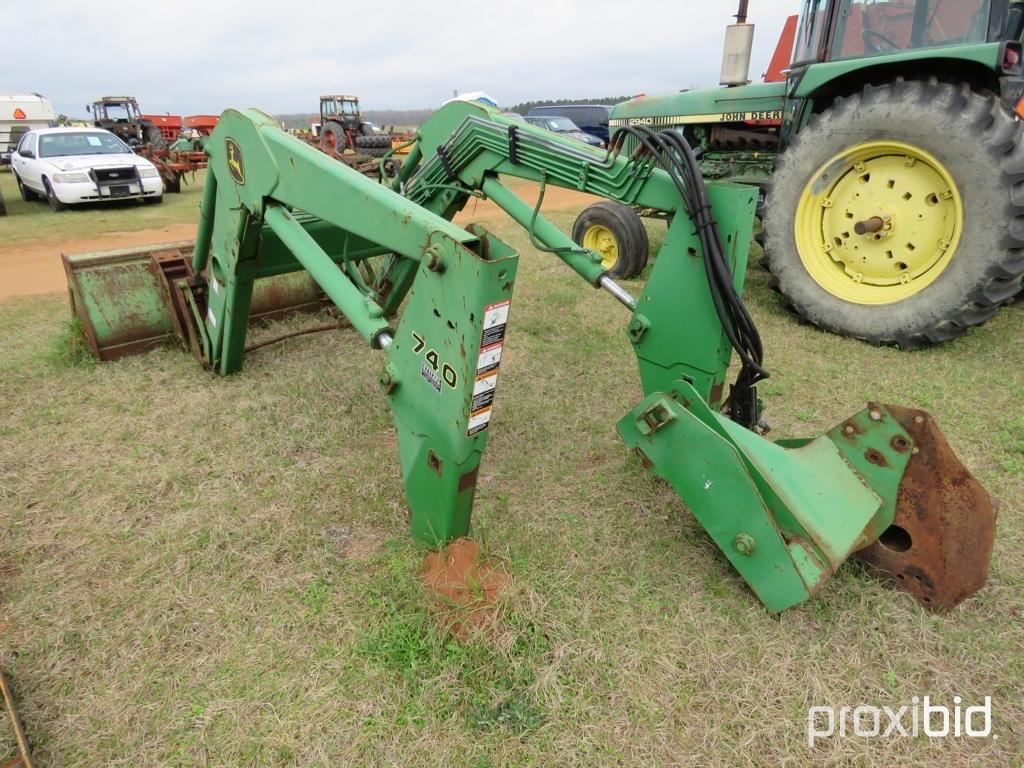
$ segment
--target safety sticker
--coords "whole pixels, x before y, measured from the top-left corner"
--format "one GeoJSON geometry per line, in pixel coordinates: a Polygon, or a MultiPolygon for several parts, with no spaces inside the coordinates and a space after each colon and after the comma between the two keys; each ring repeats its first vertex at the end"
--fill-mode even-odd
{"type": "Polygon", "coordinates": [[[471,408],[471,412],[475,412],[485,407],[489,407],[493,402],[497,379],[497,371],[489,375],[484,376],[477,379],[474,386],[471,408]]]}
{"type": "Polygon", "coordinates": [[[483,325],[483,333],[481,343],[481,349],[504,341],[511,301],[508,300],[497,304],[488,305],[485,309],[483,325]]]}
{"type": "Polygon", "coordinates": [[[470,415],[467,432],[467,436],[472,436],[481,432],[487,428],[491,419],[492,408],[488,407],[470,415]]]}
{"type": "Polygon", "coordinates": [[[495,391],[502,358],[511,301],[507,300],[484,307],[483,326],[471,402],[467,436],[473,436],[488,428],[490,422],[495,391]]]}
{"type": "Polygon", "coordinates": [[[499,368],[502,356],[503,348],[503,344],[498,344],[480,350],[476,374],[479,376],[495,370],[499,368]]]}

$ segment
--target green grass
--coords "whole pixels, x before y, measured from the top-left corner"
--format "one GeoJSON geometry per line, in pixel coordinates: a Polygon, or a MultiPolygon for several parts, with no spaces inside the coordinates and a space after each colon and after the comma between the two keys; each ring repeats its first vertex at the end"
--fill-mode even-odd
{"type": "Polygon", "coordinates": [[[143,205],[136,202],[93,204],[72,207],[58,214],[52,212],[43,200],[26,202],[21,199],[13,173],[4,170],[0,174],[0,187],[9,215],[0,219],[0,246],[6,246],[82,238],[110,233],[160,228],[176,224],[196,222],[202,193],[202,183],[205,171],[198,172],[194,181],[183,184],[181,194],[165,194],[161,205],[143,205]]]}
{"type": "MultiPolygon", "coordinates": [[[[949,615],[932,615],[853,564],[844,567],[816,600],[776,618],[765,613],[672,492],[629,458],[614,425],[641,397],[621,309],[611,298],[586,287],[552,257],[534,253],[519,229],[500,223],[493,229],[522,253],[505,368],[475,508],[475,530],[514,579],[490,631],[462,645],[439,631],[417,580],[421,554],[409,540],[394,433],[376,379],[381,358],[350,332],[304,337],[251,354],[241,376],[218,380],[173,348],[105,365],[88,364],[73,340],[63,296],[0,303],[0,640],[40,766],[669,766],[1013,766],[1024,751],[1024,522],[1024,354],[1024,307],[1007,308],[992,323],[947,346],[911,354],[843,340],[797,324],[780,307],[760,270],[749,272],[748,302],[765,338],[773,377],[764,391],[776,437],[819,434],[874,399],[930,408],[965,462],[1001,500],[998,540],[988,588],[949,615]],[[820,704],[897,706],[924,695],[975,702],[993,696],[998,741],[838,740],[808,753],[804,740],[807,707],[820,704]]],[[[552,220],[568,229],[572,214],[555,214],[552,220]]]]}

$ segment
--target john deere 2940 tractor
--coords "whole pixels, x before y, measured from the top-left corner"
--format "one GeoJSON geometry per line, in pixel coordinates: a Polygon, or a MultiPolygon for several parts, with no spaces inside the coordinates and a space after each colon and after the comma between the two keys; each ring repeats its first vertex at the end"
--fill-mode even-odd
{"type": "MultiPolygon", "coordinates": [[[[704,177],[757,184],[763,190],[764,261],[787,305],[802,317],[827,330],[871,341],[913,348],[949,340],[986,321],[1019,292],[1024,271],[1024,151],[1018,119],[1024,87],[1021,40],[1024,4],[1015,0],[804,0],[790,67],[773,82],[747,84],[753,26],[747,24],[745,0],[735,26],[730,26],[721,89],[631,99],[613,110],[611,130],[640,125],[680,130],[698,151],[704,177]]],[[[587,211],[576,227],[579,242],[602,243],[620,275],[642,263],[632,232],[599,212],[587,211]]]]}
{"type": "Polygon", "coordinates": [[[618,430],[638,461],[672,485],[767,608],[779,612],[815,595],[843,562],[856,553],[932,608],[953,607],[985,583],[995,530],[994,510],[986,492],[959,462],[927,413],[874,403],[819,438],[773,442],[766,439],[755,384],[767,376],[760,337],[741,296],[758,192],[752,186],[703,182],[692,150],[677,132],[625,128],[605,152],[508,118],[483,104],[456,101],[445,105],[419,128],[416,143],[395,179],[380,184],[281,131],[274,120],[256,111],[226,111],[207,145],[209,164],[197,242],[65,259],[73,304],[91,345],[100,357],[116,357],[176,337],[208,370],[224,375],[243,370],[248,319],[274,303],[315,304],[325,295],[365,344],[380,352],[379,388],[394,413],[400,463],[414,536],[433,547],[467,535],[477,480],[514,319],[513,296],[519,254],[481,226],[458,227],[451,218],[475,196],[486,196],[525,229],[536,249],[560,260],[600,294],[593,300],[619,303],[623,310],[623,340],[636,354],[643,399],[620,421],[618,430]],[[633,206],[659,212],[671,223],[646,287],[634,297],[612,279],[600,253],[579,246],[539,213],[548,183],[601,195],[612,213],[633,206]],[[537,204],[527,203],[502,182],[508,175],[540,182],[537,204]],[[735,353],[739,373],[730,386],[729,363],[735,353]],[[624,136],[639,144],[635,152],[622,152],[624,136]]]}

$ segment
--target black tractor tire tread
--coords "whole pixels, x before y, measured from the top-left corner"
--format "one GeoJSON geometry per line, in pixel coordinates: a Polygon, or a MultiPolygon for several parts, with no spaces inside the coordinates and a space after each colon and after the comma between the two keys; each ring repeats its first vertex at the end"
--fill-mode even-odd
{"type": "Polygon", "coordinates": [[[328,150],[332,149],[327,137],[331,135],[335,136],[335,144],[333,148],[334,151],[343,151],[347,145],[346,135],[343,128],[339,124],[327,122],[323,124],[321,128],[320,141],[321,148],[328,150]]]}
{"type": "MultiPolygon", "coordinates": [[[[777,160],[774,174],[768,186],[762,233],[765,250],[764,266],[772,272],[770,286],[782,294],[784,306],[805,320],[825,330],[880,345],[896,345],[909,350],[947,342],[990,320],[1000,308],[1020,294],[1024,268],[1024,145],[1021,126],[993,94],[932,79],[896,80],[880,85],[868,85],[859,93],[835,99],[827,110],[813,116],[777,160]],[[899,303],[882,307],[863,307],[843,301],[826,292],[808,275],[795,251],[792,232],[797,202],[810,174],[835,153],[831,149],[817,150],[815,142],[828,143],[837,124],[849,137],[851,124],[865,132],[855,140],[846,138],[846,145],[875,138],[901,140],[900,129],[871,129],[863,113],[878,105],[899,103],[902,115],[914,115],[933,139],[930,147],[922,137],[923,148],[939,156],[948,167],[958,158],[974,173],[953,174],[962,192],[967,218],[959,251],[943,275],[921,292],[899,303]],[[982,190],[986,183],[1004,192],[978,204],[976,192],[968,187],[972,182],[982,190]],[[953,274],[955,265],[965,259],[988,259],[984,267],[953,274]],[[899,308],[903,319],[875,321],[882,309],[899,308]],[[991,222],[972,225],[970,206],[976,219],[990,212],[991,222]],[[935,121],[924,118],[927,112],[934,112],[935,121]],[[952,281],[972,283],[962,287],[952,281]]],[[[897,122],[901,114],[890,117],[897,122]]]]}
{"type": "Polygon", "coordinates": [[[355,146],[359,149],[379,149],[383,148],[387,149],[391,149],[391,141],[389,136],[377,135],[360,135],[355,138],[355,146]]]}
{"type": "Polygon", "coordinates": [[[573,225],[572,238],[577,244],[582,246],[586,229],[594,224],[599,224],[608,228],[614,233],[619,245],[620,254],[618,262],[608,271],[610,277],[622,279],[629,279],[639,276],[648,264],[649,244],[647,232],[639,215],[629,206],[614,201],[606,200],[591,205],[578,216],[573,225]]]}
{"type": "Polygon", "coordinates": [[[150,124],[146,126],[144,133],[145,143],[149,148],[160,150],[167,148],[167,142],[158,126],[150,124]]]}

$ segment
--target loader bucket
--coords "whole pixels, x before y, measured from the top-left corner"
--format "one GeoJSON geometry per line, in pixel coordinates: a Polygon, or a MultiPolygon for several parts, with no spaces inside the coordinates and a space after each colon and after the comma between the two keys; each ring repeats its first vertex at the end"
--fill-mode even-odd
{"type": "MultiPolygon", "coordinates": [[[[194,241],[181,241],[167,244],[74,255],[62,254],[62,262],[67,276],[72,312],[81,325],[91,351],[98,360],[107,361],[142,352],[175,340],[187,347],[179,306],[171,289],[174,281],[192,278],[191,264],[194,241]]],[[[324,306],[323,294],[306,272],[264,278],[257,281],[254,289],[251,319],[258,320],[291,312],[318,309],[324,306]]]]}

